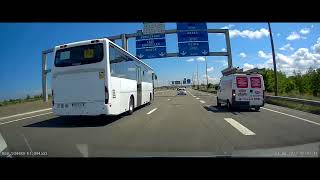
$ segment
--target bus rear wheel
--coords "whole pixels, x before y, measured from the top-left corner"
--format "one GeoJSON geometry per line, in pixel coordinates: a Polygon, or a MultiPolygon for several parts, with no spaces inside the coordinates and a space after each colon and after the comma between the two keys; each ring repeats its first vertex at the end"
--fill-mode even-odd
{"type": "Polygon", "coordinates": [[[129,115],[133,114],[134,108],[134,100],[131,96],[129,103],[129,107],[128,114],[129,115]]]}

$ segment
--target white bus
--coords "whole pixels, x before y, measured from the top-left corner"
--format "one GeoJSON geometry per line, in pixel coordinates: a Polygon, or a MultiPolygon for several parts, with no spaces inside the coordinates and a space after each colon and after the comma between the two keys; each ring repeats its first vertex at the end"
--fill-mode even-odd
{"type": "Polygon", "coordinates": [[[131,115],[135,108],[142,105],[152,103],[154,96],[154,80],[156,76],[152,68],[111,41],[105,38],[101,39],[91,40],[71,43],[54,47],[54,64],[52,70],[52,79],[53,113],[60,116],[77,115],[97,116],[100,115],[117,115],[126,112],[131,115]]]}

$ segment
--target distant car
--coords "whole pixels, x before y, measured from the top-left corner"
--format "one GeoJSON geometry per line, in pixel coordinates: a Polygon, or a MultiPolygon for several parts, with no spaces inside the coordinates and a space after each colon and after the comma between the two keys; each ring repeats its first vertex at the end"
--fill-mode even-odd
{"type": "Polygon", "coordinates": [[[177,91],[178,95],[187,95],[186,89],[184,88],[179,88],[177,89],[178,93],[177,91]]]}

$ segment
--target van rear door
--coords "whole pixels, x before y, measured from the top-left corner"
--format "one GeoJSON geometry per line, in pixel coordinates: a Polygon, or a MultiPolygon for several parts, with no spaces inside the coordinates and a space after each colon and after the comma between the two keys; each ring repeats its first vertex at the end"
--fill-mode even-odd
{"type": "Polygon", "coordinates": [[[263,80],[261,75],[251,75],[249,76],[250,86],[250,91],[249,95],[250,101],[250,105],[262,105],[263,103],[263,80]]]}
{"type": "Polygon", "coordinates": [[[249,101],[249,80],[247,76],[245,75],[237,75],[235,78],[236,83],[235,94],[236,94],[235,99],[237,101],[249,101]]]}

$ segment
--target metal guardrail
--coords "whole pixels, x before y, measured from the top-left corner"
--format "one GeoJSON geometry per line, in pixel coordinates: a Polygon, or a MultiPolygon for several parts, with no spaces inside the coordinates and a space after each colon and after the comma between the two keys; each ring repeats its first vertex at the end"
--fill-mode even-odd
{"type": "Polygon", "coordinates": [[[289,97],[279,96],[275,96],[267,95],[265,96],[267,101],[268,97],[270,99],[281,99],[290,101],[304,104],[316,106],[320,106],[320,101],[311,100],[296,98],[289,97]]]}

